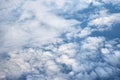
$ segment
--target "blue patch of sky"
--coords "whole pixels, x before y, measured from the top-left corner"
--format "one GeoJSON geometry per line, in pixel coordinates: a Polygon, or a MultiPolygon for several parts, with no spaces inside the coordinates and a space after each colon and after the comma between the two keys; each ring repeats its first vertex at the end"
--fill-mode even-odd
{"type": "Polygon", "coordinates": [[[91,15],[92,14],[99,10],[100,8],[101,10],[101,7],[97,7],[92,5],[91,3],[88,7],[89,8],[86,8],[82,10],[74,11],[71,13],[69,11],[67,12],[61,12],[57,11],[56,13],[57,15],[69,20],[72,19],[74,19],[81,22],[81,24],[79,24],[81,28],[87,27],[89,20],[89,18],[91,15]]]}
{"type": "Polygon", "coordinates": [[[6,53],[1,53],[0,56],[0,61],[3,60],[9,60],[10,58],[10,56],[6,53]]]}
{"type": "Polygon", "coordinates": [[[71,66],[68,66],[64,64],[62,64],[61,67],[61,69],[62,67],[61,72],[67,74],[71,72],[72,70],[71,66]]]}
{"type": "Polygon", "coordinates": [[[112,2],[111,4],[107,4],[103,6],[107,9],[109,9],[107,10],[111,13],[119,13],[120,12],[120,8],[115,6],[116,5],[112,5],[112,2]]]}
{"type": "Polygon", "coordinates": [[[27,80],[27,76],[24,74],[22,75],[17,79],[20,80],[27,80]]]}
{"type": "Polygon", "coordinates": [[[107,40],[116,39],[114,38],[119,38],[120,40],[120,23],[116,24],[113,25],[111,30],[104,31],[100,32],[101,31],[96,31],[91,34],[91,36],[104,36],[107,40]]]}

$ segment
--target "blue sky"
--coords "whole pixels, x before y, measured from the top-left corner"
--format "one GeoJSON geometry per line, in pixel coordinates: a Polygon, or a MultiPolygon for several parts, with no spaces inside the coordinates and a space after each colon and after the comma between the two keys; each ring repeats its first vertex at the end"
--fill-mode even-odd
{"type": "Polygon", "coordinates": [[[120,80],[120,0],[14,0],[12,1],[8,0],[1,0],[0,3],[0,80],[120,80]]]}

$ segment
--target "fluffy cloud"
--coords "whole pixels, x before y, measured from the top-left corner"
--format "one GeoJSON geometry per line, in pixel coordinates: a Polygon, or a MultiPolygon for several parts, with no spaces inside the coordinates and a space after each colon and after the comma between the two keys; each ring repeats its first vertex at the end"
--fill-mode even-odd
{"type": "MultiPolygon", "coordinates": [[[[120,15],[118,11],[113,13],[106,9],[105,5],[113,1],[109,1],[103,0],[104,1],[94,0],[78,0],[74,1],[70,0],[55,0],[57,1],[51,0],[30,0],[22,1],[24,0],[16,1],[18,0],[12,1],[4,1],[2,0],[0,4],[0,43],[1,44],[0,49],[0,80],[42,80],[40,79],[47,80],[104,80],[108,79],[111,80],[118,80],[120,79],[119,75],[120,71],[119,72],[120,62],[119,64],[120,58],[120,40],[116,38],[111,40],[106,39],[105,35],[93,35],[93,32],[97,31],[100,32],[108,31],[116,26],[116,24],[119,24],[120,18],[119,20],[120,15]],[[81,16],[84,15],[85,17],[81,16]]],[[[119,1],[111,3],[118,6],[119,1]]]]}
{"type": "Polygon", "coordinates": [[[88,37],[85,41],[84,43],[83,41],[82,49],[88,50],[92,51],[91,50],[95,51],[93,50],[99,49],[97,48],[101,46],[99,45],[103,45],[100,43],[104,41],[104,38],[99,37],[101,38],[92,37],[88,37]]]}
{"type": "Polygon", "coordinates": [[[99,16],[101,17],[95,19],[90,22],[90,25],[94,25],[99,27],[103,27],[104,28],[103,26],[106,26],[104,27],[109,26],[110,26],[115,23],[118,23],[120,20],[119,18],[120,14],[118,13],[115,14],[103,16],[99,16]]]}
{"type": "Polygon", "coordinates": [[[115,13],[111,14],[107,11],[109,10],[104,9],[106,10],[102,10],[97,13],[97,17],[91,20],[90,19],[89,25],[93,27],[94,28],[96,28],[101,31],[106,30],[107,30],[111,29],[112,25],[116,25],[114,24],[119,23],[120,19],[119,18],[120,14],[119,13],[115,13]],[[99,14],[99,15],[98,16],[98,14],[99,14]]]}

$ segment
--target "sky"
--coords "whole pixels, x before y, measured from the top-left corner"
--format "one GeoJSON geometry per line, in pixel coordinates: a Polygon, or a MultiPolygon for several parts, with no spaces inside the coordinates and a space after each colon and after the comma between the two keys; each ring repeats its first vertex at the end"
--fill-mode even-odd
{"type": "Polygon", "coordinates": [[[0,0],[0,80],[120,80],[120,0],[0,0]]]}

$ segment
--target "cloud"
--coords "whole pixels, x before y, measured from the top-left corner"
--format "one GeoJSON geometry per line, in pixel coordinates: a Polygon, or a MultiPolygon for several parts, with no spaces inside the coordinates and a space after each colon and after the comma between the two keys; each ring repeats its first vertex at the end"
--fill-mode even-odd
{"type": "Polygon", "coordinates": [[[120,15],[119,13],[109,14],[105,13],[107,12],[102,12],[99,17],[94,19],[89,22],[89,25],[95,27],[96,27],[100,30],[110,29],[112,25],[117,24],[115,23],[119,23],[120,19],[118,18],[120,15]]]}
{"type": "Polygon", "coordinates": [[[93,30],[91,28],[87,27],[83,29],[82,29],[78,36],[81,38],[85,37],[91,34],[93,30]]]}
{"type": "Polygon", "coordinates": [[[102,48],[104,49],[101,49],[101,51],[104,55],[105,54],[109,53],[109,50],[106,48],[102,48]]]}
{"type": "Polygon", "coordinates": [[[0,6],[1,4],[0,9],[2,9],[15,8],[18,4],[22,2],[22,0],[21,1],[13,0],[15,1],[6,0],[8,1],[1,0],[0,6]]]}
{"type": "Polygon", "coordinates": [[[11,21],[9,22],[16,21],[18,19],[17,16],[21,15],[17,13],[21,10],[19,9],[18,11],[19,6],[21,6],[22,2],[22,0],[17,1],[17,0],[12,1],[8,0],[7,1],[1,0],[0,7],[0,23],[6,22],[11,21]]]}
{"type": "Polygon", "coordinates": [[[91,50],[95,50],[99,48],[97,47],[100,47],[101,42],[105,41],[104,40],[104,38],[98,37],[99,38],[93,37],[88,37],[85,41],[84,43],[83,41],[83,45],[82,48],[86,50],[87,49],[91,51],[91,50]],[[93,43],[92,44],[92,42],[93,42],[93,43]]]}
{"type": "Polygon", "coordinates": [[[120,1],[118,0],[111,0],[113,1],[107,0],[101,0],[105,3],[110,4],[110,3],[114,5],[119,5],[120,1]]]}
{"type": "MultiPolygon", "coordinates": [[[[109,12],[109,10],[105,8],[105,4],[112,1],[108,1],[88,0],[89,1],[83,0],[78,0],[74,1],[70,0],[64,1],[66,0],[30,0],[24,1],[22,0],[18,1],[14,1],[2,1],[0,8],[0,36],[0,79],[5,80],[42,80],[40,79],[47,80],[100,80],[104,80],[108,79],[111,80],[115,80],[113,79],[119,80],[120,50],[120,43],[119,39],[108,40],[105,36],[101,35],[93,35],[93,31],[103,32],[106,30],[108,31],[113,28],[115,24],[119,24],[120,18],[119,20],[120,13],[113,13],[109,12]],[[81,16],[84,15],[87,17],[81,17],[79,20],[79,16],[81,16]],[[69,16],[67,19],[65,15],[69,16]]],[[[112,3],[115,5],[117,4],[112,3]]]]}

